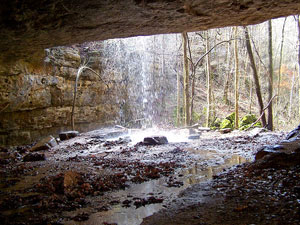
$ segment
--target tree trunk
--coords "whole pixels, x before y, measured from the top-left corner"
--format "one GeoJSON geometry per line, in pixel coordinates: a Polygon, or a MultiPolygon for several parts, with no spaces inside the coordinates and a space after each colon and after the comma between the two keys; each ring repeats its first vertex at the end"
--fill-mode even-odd
{"type": "Polygon", "coordinates": [[[252,114],[252,100],[253,90],[252,85],[253,87],[253,82],[254,81],[250,80],[250,95],[249,99],[250,97],[249,103],[250,101],[249,106],[249,114],[252,114]]]}
{"type": "MultiPolygon", "coordinates": [[[[249,58],[253,72],[253,78],[255,86],[256,93],[260,110],[260,114],[264,113],[264,108],[262,99],[261,92],[258,75],[257,71],[253,54],[251,46],[249,33],[247,27],[244,27],[245,36],[246,42],[246,46],[249,56],[249,58]]],[[[264,114],[261,118],[262,124],[265,128],[266,124],[266,119],[264,114]]]]}
{"type": "Polygon", "coordinates": [[[239,95],[238,91],[239,87],[239,71],[238,64],[239,66],[238,55],[238,44],[237,37],[238,27],[234,27],[234,34],[235,38],[234,42],[234,46],[235,64],[235,129],[238,129],[239,126],[238,121],[239,116],[238,108],[239,104],[238,106],[239,95]]]}
{"type": "Polygon", "coordinates": [[[298,94],[299,96],[298,95],[299,100],[298,98],[299,104],[299,108],[298,111],[299,109],[298,113],[300,118],[300,20],[300,15],[297,16],[298,32],[298,73],[299,85],[299,89],[298,93],[299,92],[298,94]]]}
{"type": "MultiPolygon", "coordinates": [[[[224,102],[227,106],[229,103],[228,97],[229,83],[231,68],[231,60],[232,58],[230,56],[230,42],[228,42],[227,51],[227,57],[226,62],[227,60],[228,71],[226,77],[224,86],[223,99],[224,102]]],[[[230,33],[229,31],[229,35],[228,40],[230,37],[230,33]]]]}
{"type": "Polygon", "coordinates": [[[279,121],[279,101],[281,96],[280,95],[281,75],[282,77],[282,65],[283,51],[284,37],[284,33],[287,17],[286,17],[283,24],[282,31],[282,36],[280,48],[280,53],[279,66],[279,70],[277,86],[277,92],[276,109],[277,125],[278,127],[279,121]]]}
{"type": "Polygon", "coordinates": [[[189,70],[187,52],[187,38],[188,40],[187,34],[188,33],[184,32],[182,34],[183,41],[183,45],[184,59],[183,58],[184,64],[184,102],[184,106],[185,122],[185,126],[188,126],[190,121],[190,117],[189,113],[190,111],[189,98],[189,70]]]}
{"type": "Polygon", "coordinates": [[[190,107],[190,112],[189,110],[190,119],[189,124],[192,124],[193,122],[193,116],[194,106],[195,88],[195,82],[196,76],[195,78],[196,73],[196,69],[197,65],[195,65],[193,61],[192,56],[191,48],[189,39],[187,36],[187,40],[189,55],[189,59],[191,66],[190,65],[191,71],[191,90],[190,107]]]}
{"type": "Polygon", "coordinates": [[[178,70],[177,75],[177,112],[176,125],[179,126],[180,126],[180,74],[178,70]]]}
{"type": "MultiPolygon", "coordinates": [[[[273,58],[272,39],[272,22],[270,19],[268,22],[269,40],[269,50],[268,48],[269,54],[269,71],[268,88],[268,101],[270,101],[273,96],[273,58]]],[[[273,130],[273,115],[272,106],[272,102],[271,102],[268,108],[268,122],[267,129],[271,131],[273,130]]]]}
{"type": "Polygon", "coordinates": [[[292,84],[290,92],[289,108],[288,115],[288,121],[291,122],[292,104],[294,103],[292,103],[293,101],[293,93],[295,81],[295,72],[293,72],[292,84]]]}
{"type": "MultiPolygon", "coordinates": [[[[212,81],[210,67],[210,56],[208,53],[206,56],[207,60],[206,61],[207,81],[207,110],[206,121],[206,125],[208,128],[211,124],[211,108],[212,92],[211,88],[212,85],[212,81]]],[[[206,31],[206,51],[207,53],[210,49],[209,40],[209,31],[206,31]]]]}

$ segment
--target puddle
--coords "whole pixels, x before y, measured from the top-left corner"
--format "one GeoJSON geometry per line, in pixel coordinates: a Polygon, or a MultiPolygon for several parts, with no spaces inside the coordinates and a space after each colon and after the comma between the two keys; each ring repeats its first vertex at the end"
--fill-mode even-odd
{"type": "Polygon", "coordinates": [[[246,162],[247,160],[238,155],[233,155],[231,158],[225,159],[224,164],[216,166],[210,166],[203,169],[203,165],[199,167],[197,163],[194,167],[178,170],[176,179],[177,183],[182,182],[182,186],[178,187],[167,187],[167,180],[170,179],[165,177],[155,180],[153,180],[139,184],[133,185],[129,188],[125,190],[109,193],[112,199],[118,199],[119,203],[125,200],[132,200],[136,197],[141,198],[145,198],[150,195],[163,198],[165,202],[158,204],[151,204],[137,208],[133,205],[128,208],[123,207],[122,204],[115,205],[108,211],[95,213],[90,216],[88,221],[81,222],[69,221],[65,224],[75,224],[96,225],[108,223],[108,224],[129,225],[137,225],[141,224],[144,218],[150,216],[156,212],[163,208],[163,206],[177,197],[179,193],[193,184],[194,184],[206,181],[210,179],[215,175],[224,169],[239,164],[246,162]]]}

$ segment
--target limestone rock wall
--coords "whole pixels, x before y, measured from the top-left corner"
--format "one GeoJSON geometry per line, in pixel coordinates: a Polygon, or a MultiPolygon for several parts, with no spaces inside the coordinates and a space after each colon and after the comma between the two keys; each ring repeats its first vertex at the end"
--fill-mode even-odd
{"type": "MultiPolygon", "coordinates": [[[[72,106],[74,86],[77,69],[81,62],[80,55],[78,49],[63,47],[47,50],[47,55],[46,62],[43,68],[29,68],[23,63],[19,63],[16,70],[11,69],[0,74],[0,145],[17,145],[30,143],[48,134],[56,135],[60,131],[70,129],[71,110],[72,106]]],[[[75,125],[77,130],[84,131],[107,125],[112,122],[118,115],[118,106],[113,99],[115,99],[115,90],[113,86],[105,84],[96,76],[91,73],[83,73],[79,83],[75,112],[75,125]]]]}

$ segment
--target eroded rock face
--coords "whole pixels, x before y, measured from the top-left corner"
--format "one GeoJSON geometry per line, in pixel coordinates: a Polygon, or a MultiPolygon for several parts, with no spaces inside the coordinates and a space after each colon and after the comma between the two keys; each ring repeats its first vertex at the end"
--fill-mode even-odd
{"type": "Polygon", "coordinates": [[[1,60],[5,62],[19,58],[25,58],[29,59],[38,58],[43,54],[43,49],[55,46],[61,46],[88,41],[101,40],[112,38],[165,33],[170,33],[186,31],[196,31],[205,29],[235,25],[245,25],[257,23],[273,18],[300,13],[300,2],[296,0],[182,0],[124,0],[120,1],[110,0],[92,0],[80,1],[56,0],[42,1],[26,0],[22,1],[12,0],[4,0],[1,5],[0,14],[0,44],[1,60]]]}
{"type": "MultiPolygon", "coordinates": [[[[78,49],[69,47],[61,47],[48,50],[48,56],[46,59],[45,68],[32,70],[24,68],[27,65],[21,64],[19,70],[11,69],[17,73],[11,73],[7,72],[6,75],[0,75],[0,145],[13,145],[28,144],[50,134],[55,135],[64,130],[70,130],[71,120],[71,110],[73,102],[74,85],[77,72],[81,59],[78,49]]],[[[118,113],[118,104],[112,99],[116,99],[114,87],[110,87],[99,80],[97,76],[84,71],[79,81],[77,96],[75,107],[75,127],[80,131],[87,131],[105,125],[116,118],[118,113]]]]}

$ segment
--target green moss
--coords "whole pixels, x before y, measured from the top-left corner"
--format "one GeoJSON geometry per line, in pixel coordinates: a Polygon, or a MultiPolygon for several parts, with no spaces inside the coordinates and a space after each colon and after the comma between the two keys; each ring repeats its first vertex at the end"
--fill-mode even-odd
{"type": "MultiPolygon", "coordinates": [[[[244,116],[240,122],[240,128],[238,129],[242,130],[245,130],[249,128],[257,119],[255,115],[251,114],[244,116]]],[[[262,127],[261,122],[257,122],[253,127],[262,127]]]]}
{"type": "Polygon", "coordinates": [[[233,128],[233,123],[229,120],[225,118],[221,123],[220,125],[220,129],[231,128],[233,128]]]}
{"type": "MultiPolygon", "coordinates": [[[[251,125],[252,124],[249,124],[242,126],[238,129],[243,130],[244,130],[248,129],[251,125]]],[[[258,127],[262,127],[261,122],[256,123],[253,127],[253,128],[258,127]]]]}
{"type": "Polygon", "coordinates": [[[245,130],[249,128],[251,125],[252,124],[248,124],[248,125],[241,126],[239,129],[241,130],[245,130]]]}
{"type": "Polygon", "coordinates": [[[247,115],[245,115],[242,119],[240,123],[241,128],[242,127],[246,125],[248,125],[254,123],[257,119],[255,115],[251,114],[247,115]]]}
{"type": "Polygon", "coordinates": [[[216,129],[220,128],[221,124],[221,122],[222,122],[220,118],[216,118],[213,123],[212,123],[210,128],[215,130],[216,129]]]}
{"type": "Polygon", "coordinates": [[[229,121],[232,123],[234,123],[235,119],[235,112],[234,112],[230,114],[224,119],[230,120],[229,121]]]}

